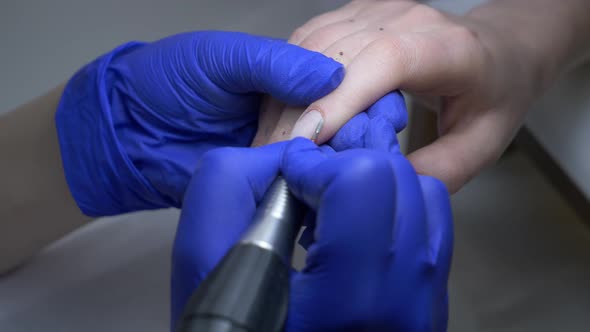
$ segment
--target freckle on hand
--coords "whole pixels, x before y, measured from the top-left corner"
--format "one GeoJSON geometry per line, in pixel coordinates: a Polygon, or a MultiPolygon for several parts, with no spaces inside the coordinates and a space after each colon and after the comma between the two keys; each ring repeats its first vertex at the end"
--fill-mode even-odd
{"type": "Polygon", "coordinates": [[[349,22],[351,22],[351,23],[356,21],[354,19],[350,19],[349,22]]]}
{"type": "Polygon", "coordinates": [[[382,27],[380,27],[379,30],[382,31],[385,29],[382,27]]]}
{"type": "Polygon", "coordinates": [[[285,136],[286,135],[286,131],[283,130],[282,132],[282,136],[285,136]]]}
{"type": "Polygon", "coordinates": [[[344,54],[341,50],[339,53],[340,56],[343,56],[344,54]]]}

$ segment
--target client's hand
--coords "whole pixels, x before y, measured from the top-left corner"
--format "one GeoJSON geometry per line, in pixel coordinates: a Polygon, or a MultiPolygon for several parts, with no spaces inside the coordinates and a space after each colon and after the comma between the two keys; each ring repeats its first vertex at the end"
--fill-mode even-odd
{"type": "Polygon", "coordinates": [[[280,140],[284,131],[288,134],[293,127],[296,136],[308,134],[323,116],[323,127],[317,141],[321,144],[327,140],[354,115],[364,110],[382,96],[395,89],[402,89],[418,95],[441,98],[441,111],[439,119],[439,130],[441,137],[432,144],[410,155],[409,159],[419,173],[432,175],[444,181],[451,192],[455,192],[472,177],[499,157],[523,122],[526,110],[541,87],[546,86],[552,76],[543,74],[538,68],[539,56],[529,42],[518,39],[517,33],[509,35],[499,29],[493,18],[502,23],[502,15],[491,16],[492,20],[483,21],[480,17],[447,15],[423,4],[405,0],[391,0],[387,1],[366,0],[354,1],[339,9],[315,17],[296,30],[289,41],[308,49],[318,51],[346,65],[346,77],[337,90],[309,106],[304,117],[295,124],[303,109],[287,108],[282,117],[278,116],[279,107],[272,101],[273,111],[264,112],[268,118],[262,119],[256,143],[280,140]]]}

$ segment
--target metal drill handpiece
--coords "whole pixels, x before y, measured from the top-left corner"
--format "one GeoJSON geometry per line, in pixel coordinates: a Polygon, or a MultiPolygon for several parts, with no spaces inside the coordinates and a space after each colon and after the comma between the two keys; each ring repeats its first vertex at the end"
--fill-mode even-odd
{"type": "Polygon", "coordinates": [[[302,203],[297,200],[290,192],[286,182],[283,177],[278,176],[275,180],[264,196],[262,201],[259,206],[253,219],[253,223],[246,234],[241,238],[240,243],[255,245],[261,248],[274,252],[280,256],[286,264],[290,264],[290,262],[295,240],[301,226],[304,211],[302,203]]]}

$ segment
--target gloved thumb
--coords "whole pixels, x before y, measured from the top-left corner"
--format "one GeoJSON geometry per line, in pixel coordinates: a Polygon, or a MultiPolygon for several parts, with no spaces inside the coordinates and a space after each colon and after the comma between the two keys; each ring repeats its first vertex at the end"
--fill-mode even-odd
{"type": "Polygon", "coordinates": [[[199,284],[239,239],[250,223],[259,202],[277,174],[284,143],[279,143],[258,148],[222,148],[210,151],[202,159],[189,185],[184,199],[183,208],[174,243],[172,265],[171,312],[173,324],[177,320],[190,296],[199,284]]]}
{"type": "Polygon", "coordinates": [[[344,77],[344,68],[342,64],[317,52],[310,51],[277,39],[255,36],[242,33],[208,32],[209,43],[198,43],[196,54],[212,54],[198,59],[201,63],[209,78],[223,89],[235,93],[266,93],[283,102],[291,105],[306,106],[331,92],[340,84],[344,77]]]}
{"type": "Polygon", "coordinates": [[[335,151],[341,151],[358,148],[366,148],[379,151],[390,152],[399,152],[400,149],[396,134],[403,130],[406,126],[407,122],[407,112],[405,102],[402,95],[399,91],[395,91],[388,94],[381,98],[366,111],[356,115],[343,126],[328,143],[335,151]]]}

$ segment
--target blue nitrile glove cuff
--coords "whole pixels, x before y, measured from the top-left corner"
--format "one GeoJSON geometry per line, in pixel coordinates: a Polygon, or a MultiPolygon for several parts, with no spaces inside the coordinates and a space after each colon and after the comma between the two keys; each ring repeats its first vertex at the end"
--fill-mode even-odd
{"type": "Polygon", "coordinates": [[[111,80],[107,72],[108,67],[116,57],[145,44],[136,42],[131,42],[122,45],[92,62],[81,69],[70,79],[65,88],[56,112],[56,124],[65,176],[72,195],[83,214],[93,217],[107,216],[145,209],[155,209],[168,207],[172,204],[158,193],[145,177],[135,167],[118,140],[113,123],[110,102],[111,80]]]}
{"type": "Polygon", "coordinates": [[[66,177],[75,200],[85,214],[93,216],[111,215],[140,210],[181,206],[186,187],[201,156],[211,149],[223,146],[248,146],[257,129],[257,114],[260,106],[261,94],[266,93],[285,103],[293,105],[307,105],[335,89],[343,79],[344,70],[341,64],[318,53],[268,38],[233,32],[202,31],[178,34],[148,44],[134,43],[126,44],[99,58],[79,71],[67,85],[56,115],[66,177]]]}

